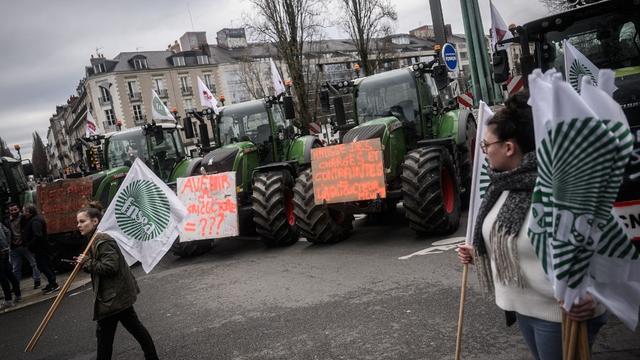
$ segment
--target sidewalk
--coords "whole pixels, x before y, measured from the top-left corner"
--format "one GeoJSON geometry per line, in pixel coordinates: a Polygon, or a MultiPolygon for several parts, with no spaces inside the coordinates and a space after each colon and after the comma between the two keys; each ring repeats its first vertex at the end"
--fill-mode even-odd
{"type": "MultiPolygon", "coordinates": [[[[23,279],[20,284],[22,296],[22,301],[17,303],[13,306],[4,310],[0,311],[0,315],[9,312],[13,311],[38,303],[54,298],[58,295],[59,291],[47,294],[46,295],[40,290],[47,285],[46,278],[43,277],[41,287],[37,289],[33,289],[33,279],[30,277],[23,279]]],[[[68,294],[74,290],[90,282],[91,280],[90,274],[80,271],[71,285],[67,293],[68,294]]],[[[61,288],[71,273],[69,271],[68,273],[56,274],[57,281],[61,288]]]]}

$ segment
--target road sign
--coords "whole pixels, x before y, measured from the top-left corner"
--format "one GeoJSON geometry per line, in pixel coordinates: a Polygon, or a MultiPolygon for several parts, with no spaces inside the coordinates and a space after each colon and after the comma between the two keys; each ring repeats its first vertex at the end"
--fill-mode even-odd
{"type": "Polygon", "coordinates": [[[454,45],[450,43],[445,43],[442,49],[442,55],[444,59],[445,65],[447,66],[448,70],[452,72],[456,70],[458,66],[458,62],[457,53],[456,49],[454,45]]]}

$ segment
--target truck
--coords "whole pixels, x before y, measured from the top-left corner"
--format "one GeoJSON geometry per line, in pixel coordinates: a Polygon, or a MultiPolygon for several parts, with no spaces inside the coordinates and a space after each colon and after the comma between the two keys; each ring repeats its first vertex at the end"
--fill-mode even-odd
{"type": "Polygon", "coordinates": [[[472,112],[458,107],[455,97],[449,96],[450,81],[445,66],[438,55],[433,61],[416,63],[411,66],[352,80],[345,80],[329,87],[348,90],[353,96],[353,123],[346,123],[339,111],[342,107],[339,95],[334,101],[338,130],[345,133],[341,137],[342,144],[372,139],[380,139],[382,151],[386,197],[373,200],[331,204],[315,204],[312,170],[305,170],[298,176],[294,190],[294,200],[296,220],[302,234],[312,243],[334,243],[347,237],[352,229],[353,215],[357,213],[377,214],[393,211],[398,203],[402,202],[409,225],[418,235],[451,233],[458,229],[463,199],[468,196],[471,178],[472,151],[475,147],[476,122],[472,112]]]}
{"type": "MultiPolygon", "coordinates": [[[[544,71],[553,68],[565,74],[562,43],[565,39],[580,51],[598,68],[608,68],[615,71],[615,84],[618,89],[613,94],[613,98],[621,105],[629,123],[634,139],[634,149],[626,170],[614,209],[637,246],[640,244],[640,47],[640,0],[615,0],[601,1],[575,0],[567,3],[573,4],[573,8],[567,11],[542,18],[516,27],[514,38],[501,42],[500,45],[514,43],[520,46],[522,53],[518,70],[526,78],[536,67],[544,71]]],[[[493,58],[495,82],[504,82],[510,74],[509,58],[506,50],[497,50],[493,58]]]]}
{"type": "Polygon", "coordinates": [[[215,138],[220,147],[206,154],[201,161],[201,168],[208,174],[232,171],[236,173],[237,194],[240,235],[251,235],[257,233],[265,244],[272,247],[290,245],[298,241],[299,234],[293,210],[293,191],[294,181],[299,173],[310,166],[310,149],[322,146],[317,136],[303,135],[297,131],[290,120],[294,117],[291,98],[287,96],[268,96],[270,97],[225,106],[220,109],[215,121],[215,138]]]}

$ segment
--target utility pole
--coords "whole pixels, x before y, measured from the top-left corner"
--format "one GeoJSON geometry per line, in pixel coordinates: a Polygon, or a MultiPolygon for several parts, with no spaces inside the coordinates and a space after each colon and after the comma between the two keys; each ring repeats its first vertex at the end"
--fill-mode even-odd
{"type": "Polygon", "coordinates": [[[433,29],[434,29],[435,39],[436,44],[443,45],[447,42],[447,37],[444,19],[440,0],[429,0],[433,29]]]}

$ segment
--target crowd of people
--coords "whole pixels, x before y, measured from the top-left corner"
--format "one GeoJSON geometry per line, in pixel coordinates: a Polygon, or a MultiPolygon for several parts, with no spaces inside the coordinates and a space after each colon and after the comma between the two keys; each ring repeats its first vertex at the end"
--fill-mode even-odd
{"type": "Polygon", "coordinates": [[[20,282],[22,278],[23,262],[25,258],[30,265],[33,278],[33,288],[38,290],[41,286],[41,274],[47,279],[47,285],[41,289],[43,294],[47,294],[58,291],[60,287],[56,280],[56,275],[50,264],[51,249],[47,237],[47,226],[44,217],[40,215],[34,204],[25,204],[22,209],[16,204],[10,204],[8,208],[8,217],[0,223],[0,282],[3,292],[3,300],[0,306],[0,311],[9,308],[22,301],[22,293],[20,287],[20,282]]]}

